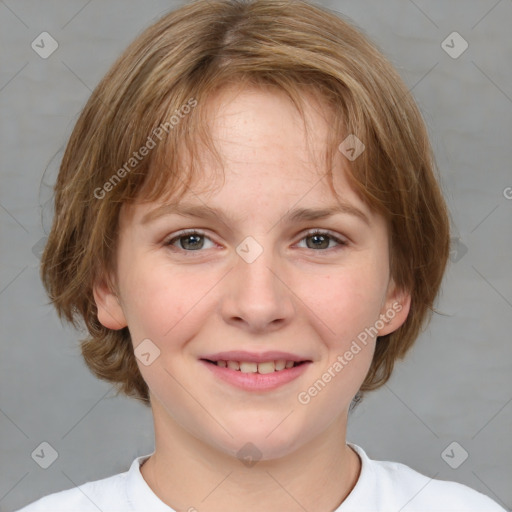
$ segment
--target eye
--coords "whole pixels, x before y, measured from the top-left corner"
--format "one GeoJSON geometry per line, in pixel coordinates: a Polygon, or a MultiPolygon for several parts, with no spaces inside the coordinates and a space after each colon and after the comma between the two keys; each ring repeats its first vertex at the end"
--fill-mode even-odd
{"type": "Polygon", "coordinates": [[[307,233],[300,241],[301,242],[304,240],[311,240],[311,243],[306,242],[307,248],[318,251],[324,249],[336,249],[336,247],[329,247],[330,243],[334,242],[340,246],[344,246],[348,245],[348,243],[327,231],[316,229],[307,233]]]}
{"type": "MultiPolygon", "coordinates": [[[[193,229],[179,232],[176,236],[167,240],[164,245],[185,253],[195,252],[205,248],[212,248],[214,243],[211,240],[204,232],[193,229]],[[209,240],[212,244],[210,247],[205,247],[205,240],[209,240]],[[180,246],[174,245],[178,242],[180,246]]],[[[306,248],[326,253],[325,249],[337,249],[329,245],[333,242],[339,246],[347,246],[347,242],[327,231],[316,229],[307,233],[300,241],[312,239],[311,243],[306,243],[306,248]]]]}
{"type": "Polygon", "coordinates": [[[175,246],[175,242],[180,242],[180,247],[176,247],[178,250],[181,249],[186,252],[190,252],[197,251],[204,248],[204,239],[212,241],[202,232],[195,230],[188,230],[182,232],[170,239],[165,242],[165,246],[175,246]]]}

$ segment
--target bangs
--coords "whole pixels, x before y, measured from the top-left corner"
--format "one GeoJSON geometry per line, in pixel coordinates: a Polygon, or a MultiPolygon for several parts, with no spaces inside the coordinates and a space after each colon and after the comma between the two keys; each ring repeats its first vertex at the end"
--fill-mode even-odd
{"type": "MultiPolygon", "coordinates": [[[[228,76],[215,76],[181,89],[182,94],[153,109],[155,120],[147,132],[141,130],[133,136],[134,147],[128,148],[127,155],[131,154],[150,137],[155,141],[155,145],[142,165],[128,175],[124,187],[119,187],[117,197],[111,199],[121,203],[176,202],[187,192],[194,194],[199,192],[198,186],[201,181],[205,182],[209,191],[213,191],[217,182],[213,179],[220,176],[224,179],[224,161],[210,131],[215,120],[215,98],[226,86],[236,94],[246,89],[258,89],[276,93],[284,93],[294,106],[300,116],[306,135],[306,144],[309,144],[309,124],[304,107],[314,102],[329,127],[328,136],[323,149],[323,158],[318,162],[316,152],[310,150],[311,160],[320,174],[326,177],[333,194],[338,196],[333,184],[333,170],[337,160],[343,159],[349,182],[362,201],[372,210],[388,217],[388,212],[383,206],[382,201],[371,192],[373,162],[368,156],[376,154],[378,148],[372,146],[372,141],[368,135],[370,130],[364,118],[355,106],[340,96],[340,91],[333,90],[333,84],[321,83],[321,77],[311,76],[308,83],[303,75],[285,74],[250,75],[241,73],[236,77],[232,65],[228,76]],[[358,139],[365,139],[365,151],[354,161],[347,160],[340,152],[340,141],[344,141],[349,134],[356,135],[358,139]],[[206,170],[219,172],[204,179],[206,170]]],[[[146,111],[145,115],[150,118],[151,112],[146,111]]],[[[141,122],[137,119],[136,124],[141,127],[141,122]]]]}

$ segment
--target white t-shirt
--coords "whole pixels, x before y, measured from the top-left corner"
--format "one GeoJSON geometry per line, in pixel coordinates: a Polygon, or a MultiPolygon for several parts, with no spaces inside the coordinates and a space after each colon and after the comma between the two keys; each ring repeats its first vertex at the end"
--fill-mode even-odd
{"type": "MultiPolygon", "coordinates": [[[[464,485],[448,481],[435,480],[421,474],[401,463],[370,460],[362,448],[352,443],[348,443],[358,454],[362,463],[360,476],[354,488],[345,500],[334,512],[506,512],[503,508],[486,496],[464,485]]],[[[176,512],[156,496],[144,479],[140,471],[140,466],[151,454],[136,458],[128,471],[99,480],[85,483],[77,487],[48,495],[19,510],[18,512],[96,512],[100,510],[104,512],[176,512]]],[[[201,509],[199,502],[196,508],[201,509]]],[[[192,503],[190,510],[194,510],[192,503]]]]}

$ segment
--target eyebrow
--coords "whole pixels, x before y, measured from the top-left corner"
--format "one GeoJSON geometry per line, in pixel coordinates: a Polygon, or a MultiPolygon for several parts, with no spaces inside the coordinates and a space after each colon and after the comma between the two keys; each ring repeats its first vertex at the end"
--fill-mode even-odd
{"type": "MultiPolygon", "coordinates": [[[[185,203],[178,204],[174,203],[171,203],[162,205],[147,213],[143,217],[141,223],[146,224],[159,218],[165,215],[177,214],[177,215],[201,218],[216,218],[225,223],[235,220],[235,217],[228,213],[205,205],[196,205],[185,203]]],[[[323,208],[300,208],[288,211],[280,220],[280,222],[290,223],[323,219],[339,214],[347,214],[358,218],[368,225],[371,225],[367,216],[363,211],[348,203],[339,203],[334,206],[323,208]]]]}

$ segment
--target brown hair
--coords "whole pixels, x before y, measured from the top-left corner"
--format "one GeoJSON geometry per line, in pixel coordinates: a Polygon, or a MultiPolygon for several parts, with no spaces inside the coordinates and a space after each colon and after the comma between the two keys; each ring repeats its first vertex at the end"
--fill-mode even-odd
{"type": "Polygon", "coordinates": [[[360,392],[379,388],[389,379],[396,360],[405,356],[430,314],[442,280],[449,252],[449,223],[447,210],[435,175],[437,171],[423,120],[414,100],[394,68],[365,36],[334,12],[303,0],[197,0],[169,13],[147,29],[125,50],[93,92],[76,124],[65,151],[55,189],[55,219],[42,257],[41,274],[45,288],[59,315],[78,326],[82,318],[90,336],[80,342],[85,363],[96,376],[116,384],[119,391],[149,403],[148,388],[138,369],[128,329],[110,330],[98,322],[92,284],[104,278],[112,287],[119,216],[122,205],[141,200],[157,200],[170,193],[179,195],[198,173],[199,142],[218,157],[205,122],[207,100],[215,91],[228,84],[278,88],[289,96],[303,117],[304,91],[312,92],[327,106],[332,122],[326,153],[327,173],[332,190],[331,160],[346,135],[355,134],[367,148],[350,166],[349,181],[369,208],[386,216],[390,239],[390,273],[398,287],[411,293],[411,309],[405,322],[395,331],[378,339],[373,360],[360,392]],[[145,158],[138,158],[145,145],[145,158]]]}

